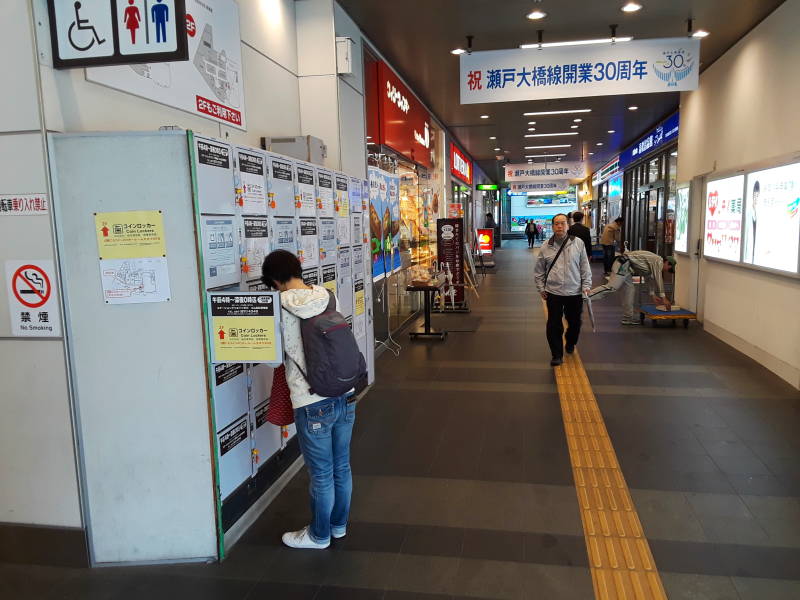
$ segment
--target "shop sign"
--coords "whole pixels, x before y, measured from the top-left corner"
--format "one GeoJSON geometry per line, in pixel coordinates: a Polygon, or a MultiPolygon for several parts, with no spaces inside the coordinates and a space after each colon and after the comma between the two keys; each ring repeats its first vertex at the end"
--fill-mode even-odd
{"type": "Polygon", "coordinates": [[[624,169],[644,155],[648,154],[674,140],[677,140],[679,131],[679,113],[675,113],[651,131],[621,153],[619,157],[619,168],[624,169]]]}
{"type": "Polygon", "coordinates": [[[380,143],[390,147],[412,161],[419,163],[429,168],[433,167],[430,150],[432,144],[430,118],[428,112],[385,62],[378,62],[378,83],[380,122],[380,143]]]}
{"type": "Polygon", "coordinates": [[[470,185],[472,184],[472,164],[467,158],[465,154],[460,151],[452,142],[450,145],[451,153],[450,151],[451,174],[470,185]]]}
{"type": "Polygon", "coordinates": [[[451,298],[453,303],[460,303],[464,301],[464,251],[463,218],[449,218],[447,219],[437,219],[437,258],[443,271],[452,273],[452,282],[448,281],[448,285],[444,292],[446,297],[451,298]],[[449,291],[453,296],[448,295],[449,291]]]}
{"type": "Polygon", "coordinates": [[[493,252],[494,244],[494,230],[490,228],[477,229],[479,249],[481,254],[490,254],[493,252]]]}
{"type": "Polygon", "coordinates": [[[530,192],[548,192],[567,191],[569,188],[569,180],[563,180],[540,181],[530,182],[517,182],[509,184],[509,194],[515,194],[525,195],[530,192]]]}
{"type": "Polygon", "coordinates": [[[583,161],[554,161],[550,163],[527,163],[509,164],[505,166],[505,180],[510,182],[513,181],[517,182],[521,181],[526,182],[534,180],[575,179],[583,179],[588,175],[587,163],[583,161]]]}
{"type": "Polygon", "coordinates": [[[700,43],[698,39],[683,37],[632,41],[622,43],[484,51],[462,54],[460,58],[460,96],[462,104],[538,100],[542,99],[665,92],[688,91],[697,89],[699,81],[700,43]]]}
{"type": "Polygon", "coordinates": [[[600,185],[612,177],[619,171],[620,166],[620,157],[618,156],[610,161],[594,174],[592,178],[592,186],[598,186],[600,185]]]}

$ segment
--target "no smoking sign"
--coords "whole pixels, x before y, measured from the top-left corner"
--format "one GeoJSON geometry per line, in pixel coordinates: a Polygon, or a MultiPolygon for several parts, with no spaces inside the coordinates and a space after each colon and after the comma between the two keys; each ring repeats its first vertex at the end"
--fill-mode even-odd
{"type": "Polygon", "coordinates": [[[57,295],[54,290],[55,272],[53,260],[8,260],[6,264],[6,277],[11,331],[14,336],[29,337],[57,337],[61,335],[59,306],[57,295]]]}

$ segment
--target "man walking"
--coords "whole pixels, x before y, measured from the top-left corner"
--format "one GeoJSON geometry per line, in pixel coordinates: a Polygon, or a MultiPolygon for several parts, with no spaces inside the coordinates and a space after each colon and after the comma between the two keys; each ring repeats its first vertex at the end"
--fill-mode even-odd
{"type": "Polygon", "coordinates": [[[548,313],[546,333],[552,356],[551,366],[562,365],[564,348],[568,354],[574,352],[580,333],[583,302],[582,292],[588,292],[591,287],[591,271],[584,245],[581,240],[567,234],[567,214],[557,214],[552,221],[554,234],[547,242],[543,243],[535,265],[534,274],[537,290],[546,302],[548,313]],[[566,349],[561,338],[564,333],[562,318],[567,318],[566,349]]]}
{"type": "Polygon", "coordinates": [[[601,299],[617,291],[622,290],[622,301],[623,313],[621,325],[639,325],[640,321],[634,318],[634,305],[635,287],[633,283],[633,276],[637,275],[647,279],[652,300],[655,304],[665,306],[668,312],[671,308],[671,303],[664,292],[663,277],[662,273],[667,272],[674,273],[675,258],[671,256],[664,259],[652,252],[639,250],[627,252],[616,258],[613,264],[611,275],[607,283],[591,290],[588,295],[592,301],[601,299]]]}
{"type": "Polygon", "coordinates": [[[573,236],[583,241],[587,256],[591,263],[591,254],[592,250],[591,235],[590,229],[583,224],[584,213],[577,211],[572,214],[573,225],[570,226],[568,230],[568,235],[573,236]]]}
{"type": "Polygon", "coordinates": [[[534,247],[535,240],[536,236],[536,226],[532,220],[528,220],[526,224],[525,230],[525,234],[527,238],[528,244],[529,249],[534,247]]]}
{"type": "Polygon", "coordinates": [[[604,259],[604,275],[610,274],[616,251],[616,242],[619,241],[621,234],[621,227],[624,221],[623,217],[618,217],[613,222],[608,224],[604,229],[601,236],[600,243],[603,247],[604,259]]]}

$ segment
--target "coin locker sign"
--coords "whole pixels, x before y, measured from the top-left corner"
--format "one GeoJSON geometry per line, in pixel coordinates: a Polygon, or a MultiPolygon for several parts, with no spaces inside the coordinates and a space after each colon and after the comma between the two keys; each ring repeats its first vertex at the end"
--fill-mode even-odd
{"type": "Polygon", "coordinates": [[[162,211],[153,211],[132,211],[95,213],[95,230],[97,238],[100,259],[117,259],[146,258],[166,255],[166,251],[162,211]]]}
{"type": "Polygon", "coordinates": [[[278,292],[266,292],[264,293],[209,293],[209,301],[211,320],[212,352],[212,363],[238,362],[245,363],[262,363],[277,366],[282,360],[279,319],[280,311],[278,292]]]}

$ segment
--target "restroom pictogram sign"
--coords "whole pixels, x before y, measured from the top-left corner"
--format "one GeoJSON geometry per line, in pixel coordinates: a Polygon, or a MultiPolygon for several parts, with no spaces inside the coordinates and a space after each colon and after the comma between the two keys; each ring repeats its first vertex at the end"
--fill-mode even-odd
{"type": "Polygon", "coordinates": [[[13,292],[17,300],[26,307],[33,308],[38,308],[46,304],[51,295],[52,289],[50,280],[44,269],[32,264],[28,264],[20,267],[16,270],[12,278],[12,286],[13,292]]]}

